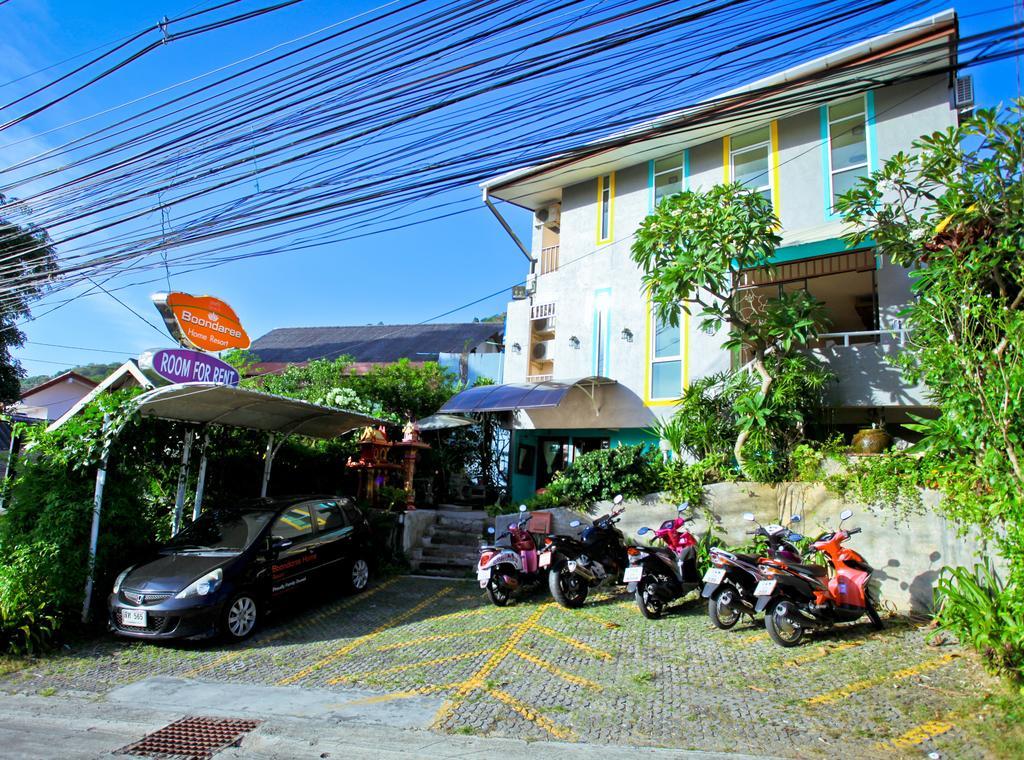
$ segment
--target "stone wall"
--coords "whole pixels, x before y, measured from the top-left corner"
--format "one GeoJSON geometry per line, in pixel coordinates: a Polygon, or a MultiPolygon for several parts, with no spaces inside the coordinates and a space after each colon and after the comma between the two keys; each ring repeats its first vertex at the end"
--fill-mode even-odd
{"type": "MultiPolygon", "coordinates": [[[[876,569],[875,576],[881,582],[883,601],[902,611],[928,611],[931,607],[933,586],[943,566],[974,565],[981,547],[976,540],[958,537],[955,526],[934,512],[942,495],[935,491],[923,491],[925,513],[897,523],[889,516],[873,514],[864,504],[846,502],[832,495],[821,484],[785,483],[776,486],[747,482],[713,484],[707,487],[707,502],[726,544],[733,545],[749,541],[746,531],[752,526],[741,517],[746,512],[753,512],[760,523],[787,521],[792,514],[799,514],[802,520],[797,532],[812,536],[837,527],[841,510],[850,509],[855,513],[846,526],[863,528],[863,532],[851,538],[848,545],[862,555],[876,569]]],[[[641,543],[635,531],[642,526],[654,527],[675,515],[676,506],[668,502],[664,494],[653,494],[641,500],[626,502],[626,509],[618,526],[631,541],[641,543]]],[[[597,503],[591,516],[561,508],[552,509],[554,532],[573,534],[568,522],[577,518],[587,520],[610,510],[610,503],[597,503]]],[[[499,534],[515,515],[497,517],[496,528],[499,534]]],[[[695,533],[702,534],[709,528],[702,516],[694,523],[695,533]]]]}

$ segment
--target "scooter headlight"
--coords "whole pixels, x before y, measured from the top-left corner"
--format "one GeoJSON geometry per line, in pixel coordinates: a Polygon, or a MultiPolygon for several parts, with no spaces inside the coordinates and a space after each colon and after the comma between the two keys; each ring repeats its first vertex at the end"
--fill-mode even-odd
{"type": "Polygon", "coordinates": [[[223,571],[219,568],[198,579],[184,589],[175,596],[176,599],[183,599],[195,597],[204,597],[216,591],[223,579],[223,571]]]}

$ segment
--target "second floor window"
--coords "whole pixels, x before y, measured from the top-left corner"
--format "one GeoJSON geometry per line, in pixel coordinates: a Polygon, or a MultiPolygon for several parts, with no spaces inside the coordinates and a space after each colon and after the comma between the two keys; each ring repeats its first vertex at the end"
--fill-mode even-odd
{"type": "Polygon", "coordinates": [[[771,128],[767,126],[731,137],[729,144],[730,175],[733,181],[742,184],[746,189],[759,193],[771,202],[772,196],[770,173],[771,147],[771,128]]]}
{"type": "Polygon", "coordinates": [[[659,319],[656,313],[652,310],[651,317],[652,322],[651,339],[651,359],[649,396],[652,401],[676,399],[681,395],[683,366],[682,353],[681,328],[659,319]]]}
{"type": "Polygon", "coordinates": [[[654,203],[655,207],[664,198],[680,192],[684,189],[684,152],[655,161],[653,171],[654,203]]]}
{"type": "Polygon", "coordinates": [[[829,194],[830,214],[838,197],[852,188],[859,179],[869,171],[865,97],[859,97],[827,107],[827,122],[829,170],[828,177],[830,185],[829,194]]]}
{"type": "Polygon", "coordinates": [[[612,240],[613,230],[612,218],[614,201],[614,173],[598,177],[598,219],[597,242],[604,243],[612,240]]]}

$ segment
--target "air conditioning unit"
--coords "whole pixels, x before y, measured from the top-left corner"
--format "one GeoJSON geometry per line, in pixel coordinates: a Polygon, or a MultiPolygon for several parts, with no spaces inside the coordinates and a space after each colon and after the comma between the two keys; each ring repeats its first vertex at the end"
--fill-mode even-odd
{"type": "Polygon", "coordinates": [[[538,210],[535,214],[535,218],[538,224],[557,230],[560,224],[560,203],[554,203],[538,210]]]}
{"type": "Polygon", "coordinates": [[[535,361],[551,360],[553,358],[554,344],[553,340],[535,342],[531,350],[531,358],[535,361]]]}
{"type": "Polygon", "coordinates": [[[535,332],[544,332],[553,331],[555,328],[555,319],[552,315],[544,318],[538,319],[532,321],[532,327],[535,332]]]}
{"type": "Polygon", "coordinates": [[[955,101],[957,109],[961,111],[966,111],[972,109],[975,104],[973,81],[972,75],[966,75],[957,78],[955,88],[955,101]]]}

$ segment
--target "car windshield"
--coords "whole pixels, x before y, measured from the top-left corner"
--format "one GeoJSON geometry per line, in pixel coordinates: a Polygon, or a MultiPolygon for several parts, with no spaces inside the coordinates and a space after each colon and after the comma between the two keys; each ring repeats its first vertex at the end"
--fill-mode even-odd
{"type": "Polygon", "coordinates": [[[273,512],[228,510],[222,509],[204,512],[199,518],[180,532],[164,545],[163,549],[170,552],[193,551],[229,551],[240,552],[250,545],[273,516],[273,512]]]}

